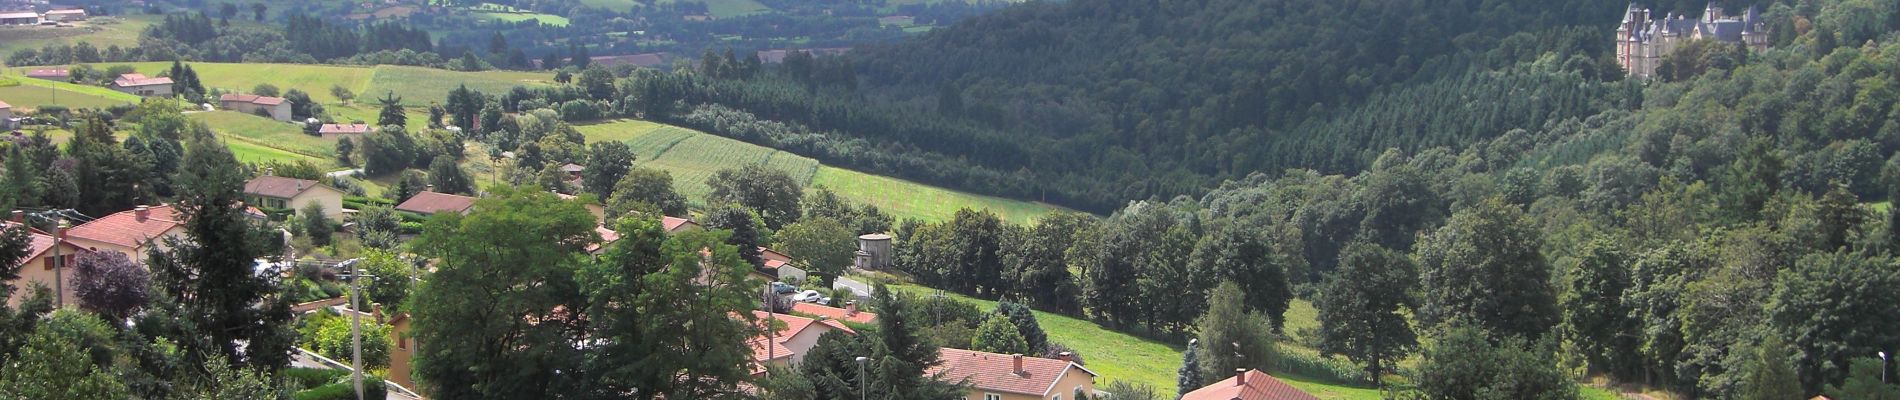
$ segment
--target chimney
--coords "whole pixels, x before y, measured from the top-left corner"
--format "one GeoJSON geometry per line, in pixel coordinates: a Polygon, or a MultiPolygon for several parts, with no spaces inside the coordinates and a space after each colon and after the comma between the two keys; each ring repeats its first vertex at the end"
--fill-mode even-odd
{"type": "Polygon", "coordinates": [[[67,236],[67,232],[71,226],[70,223],[62,218],[56,225],[55,234],[56,240],[65,240],[67,236]]]}
{"type": "Polygon", "coordinates": [[[135,206],[134,212],[135,220],[138,222],[145,222],[148,218],[149,214],[149,210],[148,206],[143,205],[135,206]]]}
{"type": "Polygon", "coordinates": [[[267,167],[264,172],[265,177],[266,176],[274,176],[274,167],[267,167]]]}
{"type": "Polygon", "coordinates": [[[1065,362],[1074,362],[1074,353],[1072,352],[1065,351],[1058,354],[1058,359],[1059,359],[1065,362]]]}
{"type": "Polygon", "coordinates": [[[1246,377],[1248,370],[1244,368],[1237,368],[1236,373],[1235,386],[1246,386],[1247,382],[1246,377]]]}
{"type": "Polygon", "coordinates": [[[856,315],[858,312],[858,307],[856,301],[848,301],[845,306],[845,314],[847,317],[856,315]]]}
{"type": "Polygon", "coordinates": [[[23,223],[24,217],[24,212],[21,210],[13,210],[11,213],[11,222],[18,224],[23,223]]]}
{"type": "Polygon", "coordinates": [[[371,306],[373,319],[379,324],[385,323],[385,315],[380,304],[381,303],[372,303],[371,306]]]}
{"type": "Polygon", "coordinates": [[[1025,375],[1023,364],[1024,356],[1021,354],[1012,354],[1013,364],[1013,370],[1016,375],[1021,376],[1025,375]]]}
{"type": "Polygon", "coordinates": [[[435,186],[433,184],[429,184],[425,186],[425,191],[430,192],[434,192],[434,190],[435,186]]]}

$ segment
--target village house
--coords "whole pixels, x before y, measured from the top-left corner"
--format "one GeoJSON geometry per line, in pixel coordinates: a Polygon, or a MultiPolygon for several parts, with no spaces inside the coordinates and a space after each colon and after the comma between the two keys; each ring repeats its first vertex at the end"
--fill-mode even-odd
{"type": "Polygon", "coordinates": [[[427,216],[442,212],[449,212],[467,214],[472,208],[477,199],[472,197],[426,191],[418,193],[395,207],[396,210],[410,212],[427,216]]]}
{"type": "Polygon", "coordinates": [[[0,100],[0,129],[18,129],[18,124],[15,118],[10,105],[0,100]]]}
{"type": "Polygon", "coordinates": [[[74,227],[67,234],[67,239],[88,250],[101,251],[115,251],[126,254],[132,259],[142,261],[146,259],[149,250],[155,247],[162,249],[167,247],[164,238],[184,238],[185,227],[175,216],[174,208],[169,205],[150,206],[140,205],[131,210],[114,213],[74,227]]]}
{"type": "Polygon", "coordinates": [[[40,23],[41,19],[40,15],[29,11],[20,11],[16,12],[0,12],[0,25],[36,25],[40,23]]]}
{"type": "Polygon", "coordinates": [[[83,9],[61,9],[59,10],[51,10],[47,12],[42,16],[42,20],[46,21],[63,22],[85,21],[88,17],[87,11],[83,9]]]}
{"type": "Polygon", "coordinates": [[[813,303],[800,302],[795,304],[791,310],[794,315],[822,318],[853,324],[873,325],[877,323],[878,314],[866,311],[860,311],[855,301],[847,302],[845,308],[831,307],[813,303]]]}
{"type": "Polygon", "coordinates": [[[683,232],[692,231],[705,230],[702,226],[691,220],[687,219],[668,216],[663,216],[661,219],[663,228],[670,234],[675,234],[683,232]]]}
{"type": "MultiPolygon", "coordinates": [[[[19,278],[6,283],[16,288],[7,305],[17,307],[27,296],[27,288],[36,283],[51,288],[57,288],[65,294],[57,298],[64,299],[66,304],[73,303],[74,294],[72,285],[73,273],[69,268],[78,254],[85,249],[71,241],[59,238],[66,233],[62,231],[49,233],[28,227],[30,244],[25,258],[18,271],[19,278]],[[63,284],[55,283],[64,280],[63,284]]],[[[24,215],[22,211],[14,210],[9,222],[0,222],[0,227],[24,226],[24,215]]]]}
{"type": "MultiPolygon", "coordinates": [[[[838,321],[822,318],[809,318],[792,315],[767,313],[763,311],[753,311],[755,318],[762,323],[772,322],[774,327],[782,324],[783,329],[775,329],[769,336],[761,334],[747,341],[755,352],[754,359],[756,363],[780,366],[795,366],[801,364],[805,355],[817,345],[818,338],[828,332],[840,331],[855,335],[855,331],[838,321]]],[[[754,368],[755,375],[763,372],[763,368],[754,368]]]]}
{"type": "Polygon", "coordinates": [[[764,247],[758,247],[763,264],[764,273],[778,280],[790,282],[800,282],[807,278],[807,272],[793,265],[793,258],[780,252],[764,247]]]}
{"type": "Polygon", "coordinates": [[[1616,31],[1616,60],[1629,75],[1640,78],[1653,77],[1661,63],[1661,59],[1688,42],[1695,40],[1713,40],[1731,43],[1740,43],[1754,51],[1767,50],[1769,37],[1766,23],[1755,7],[1748,7],[1741,16],[1727,15],[1722,7],[1709,2],[1700,18],[1690,19],[1683,15],[1671,12],[1657,20],[1648,9],[1632,3],[1626,10],[1622,21],[1616,31]]]}
{"type": "Polygon", "coordinates": [[[1315,400],[1319,398],[1291,386],[1261,371],[1244,369],[1237,371],[1234,376],[1185,394],[1180,400],[1229,400],[1233,399],[1256,400],[1315,400]]]}
{"type": "Polygon", "coordinates": [[[1095,397],[1094,379],[1099,375],[1072,361],[1072,356],[1066,355],[1059,359],[1012,355],[948,348],[941,348],[940,353],[941,364],[928,369],[928,373],[941,375],[943,380],[950,382],[966,381],[969,385],[965,398],[969,400],[1052,400],[1073,399],[1077,391],[1095,397]]]}
{"type": "Polygon", "coordinates": [[[142,74],[123,74],[113,81],[110,88],[117,91],[147,97],[169,97],[173,95],[172,89],[173,81],[169,78],[149,78],[142,74]]]}
{"type": "Polygon", "coordinates": [[[225,94],[220,97],[221,108],[251,114],[264,114],[277,121],[286,122],[291,119],[291,105],[286,99],[279,97],[262,96],[245,94],[225,94]]]}
{"type": "Polygon", "coordinates": [[[266,175],[257,177],[246,182],[244,189],[247,203],[266,208],[289,209],[301,214],[309,204],[318,204],[323,210],[323,216],[327,219],[341,222],[343,218],[342,198],[346,195],[343,191],[320,183],[316,181],[275,176],[267,169],[266,175]]]}
{"type": "Polygon", "coordinates": [[[334,140],[340,137],[350,136],[351,137],[359,137],[362,135],[373,131],[372,127],[366,124],[324,124],[320,126],[318,131],[321,138],[326,139],[334,140]]]}
{"type": "Polygon", "coordinates": [[[26,73],[26,77],[30,78],[54,81],[66,82],[71,81],[70,70],[66,69],[35,69],[26,73]]]}
{"type": "MultiPolygon", "coordinates": [[[[605,207],[596,202],[592,201],[581,201],[584,207],[588,212],[596,217],[597,224],[607,225],[605,218],[605,207]]],[[[553,193],[562,200],[575,201],[580,201],[582,198],[583,197],[556,192],[553,193]]]]}
{"type": "Polygon", "coordinates": [[[389,381],[405,388],[416,388],[415,383],[412,377],[414,355],[416,348],[411,337],[411,319],[408,313],[398,313],[392,316],[385,315],[380,304],[372,306],[372,315],[377,322],[389,325],[389,343],[393,345],[389,350],[389,364],[386,376],[389,381]]]}

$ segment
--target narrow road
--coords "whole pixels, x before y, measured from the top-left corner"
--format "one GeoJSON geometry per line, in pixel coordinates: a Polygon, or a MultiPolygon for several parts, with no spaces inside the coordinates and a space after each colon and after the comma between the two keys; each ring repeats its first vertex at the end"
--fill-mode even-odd
{"type": "Polygon", "coordinates": [[[834,282],[833,289],[847,289],[851,290],[860,297],[869,297],[873,295],[873,291],[872,286],[862,282],[854,280],[848,277],[838,277],[834,282]]]}

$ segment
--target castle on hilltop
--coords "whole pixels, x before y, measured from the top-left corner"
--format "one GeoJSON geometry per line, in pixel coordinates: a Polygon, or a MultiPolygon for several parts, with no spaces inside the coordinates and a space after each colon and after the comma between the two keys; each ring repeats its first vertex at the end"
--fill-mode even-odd
{"type": "Polygon", "coordinates": [[[1631,76],[1645,78],[1653,76],[1662,58],[1687,41],[1705,39],[1744,44],[1751,50],[1765,50],[1769,44],[1766,26],[1755,7],[1750,7],[1741,16],[1727,15],[1722,7],[1710,3],[1697,20],[1672,12],[1659,19],[1654,17],[1649,9],[1631,3],[1616,33],[1616,54],[1618,62],[1631,76]]]}

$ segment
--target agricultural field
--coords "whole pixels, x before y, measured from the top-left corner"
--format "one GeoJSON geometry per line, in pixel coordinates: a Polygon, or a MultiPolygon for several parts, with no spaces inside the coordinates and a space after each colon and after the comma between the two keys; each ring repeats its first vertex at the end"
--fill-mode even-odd
{"type": "MultiPolygon", "coordinates": [[[[715,18],[721,19],[758,13],[771,12],[771,8],[754,0],[704,0],[709,13],[715,18]]],[[[659,0],[663,3],[674,1],[672,0],[659,0]]]]}
{"type": "Polygon", "coordinates": [[[509,22],[518,22],[522,21],[535,20],[541,24],[562,27],[568,26],[571,22],[568,18],[555,15],[539,13],[517,13],[495,12],[480,12],[475,14],[494,20],[509,22]]]}
{"type": "MultiPolygon", "coordinates": [[[[248,92],[259,84],[268,83],[282,90],[299,89],[308,93],[315,101],[325,104],[342,103],[331,92],[332,86],[340,86],[358,95],[361,102],[368,102],[384,93],[393,92],[402,97],[406,106],[425,106],[433,101],[439,102],[449,91],[463,84],[486,93],[500,93],[520,85],[549,85],[553,76],[545,73],[510,71],[488,71],[466,72],[407,66],[359,66],[249,63],[190,63],[208,88],[219,88],[229,91],[248,92]]],[[[93,63],[96,68],[103,69],[115,65],[130,65],[140,72],[151,75],[170,70],[170,62],[140,62],[136,63],[93,63]]],[[[21,74],[31,68],[14,68],[12,73],[21,74]]]]}
{"type": "Polygon", "coordinates": [[[206,122],[215,132],[231,142],[242,142],[275,149],[286,152],[327,160],[335,156],[335,141],[305,134],[298,125],[240,112],[233,111],[189,112],[188,118],[206,122]]]}
{"type": "Polygon", "coordinates": [[[82,41],[90,43],[102,51],[112,45],[127,47],[136,46],[139,35],[148,26],[163,18],[155,15],[129,15],[125,16],[95,17],[74,27],[62,28],[36,27],[0,27],[0,62],[4,62],[4,57],[18,50],[30,48],[36,49],[53,44],[75,44],[82,41]]]}
{"type": "Polygon", "coordinates": [[[136,103],[140,101],[140,97],[98,87],[28,78],[18,75],[0,76],[0,102],[5,102],[19,109],[35,109],[45,105],[57,105],[82,108],[101,108],[119,104],[136,103]]]}
{"type": "Polygon", "coordinates": [[[635,0],[579,0],[583,6],[609,9],[616,11],[624,12],[635,7],[644,7],[645,4],[635,0]]]}
{"type": "Polygon", "coordinates": [[[637,164],[670,172],[675,180],[676,189],[696,204],[703,203],[710,190],[703,182],[718,170],[749,164],[764,165],[785,171],[803,186],[823,185],[856,202],[875,205],[898,218],[917,218],[927,220],[945,220],[960,208],[987,209],[1012,222],[1027,223],[1042,215],[1064,210],[1052,205],[959,192],[903,180],[823,165],[816,160],[786,152],[683,128],[643,121],[622,120],[613,122],[576,126],[591,142],[623,141],[629,144],[638,158],[637,164]]]}

